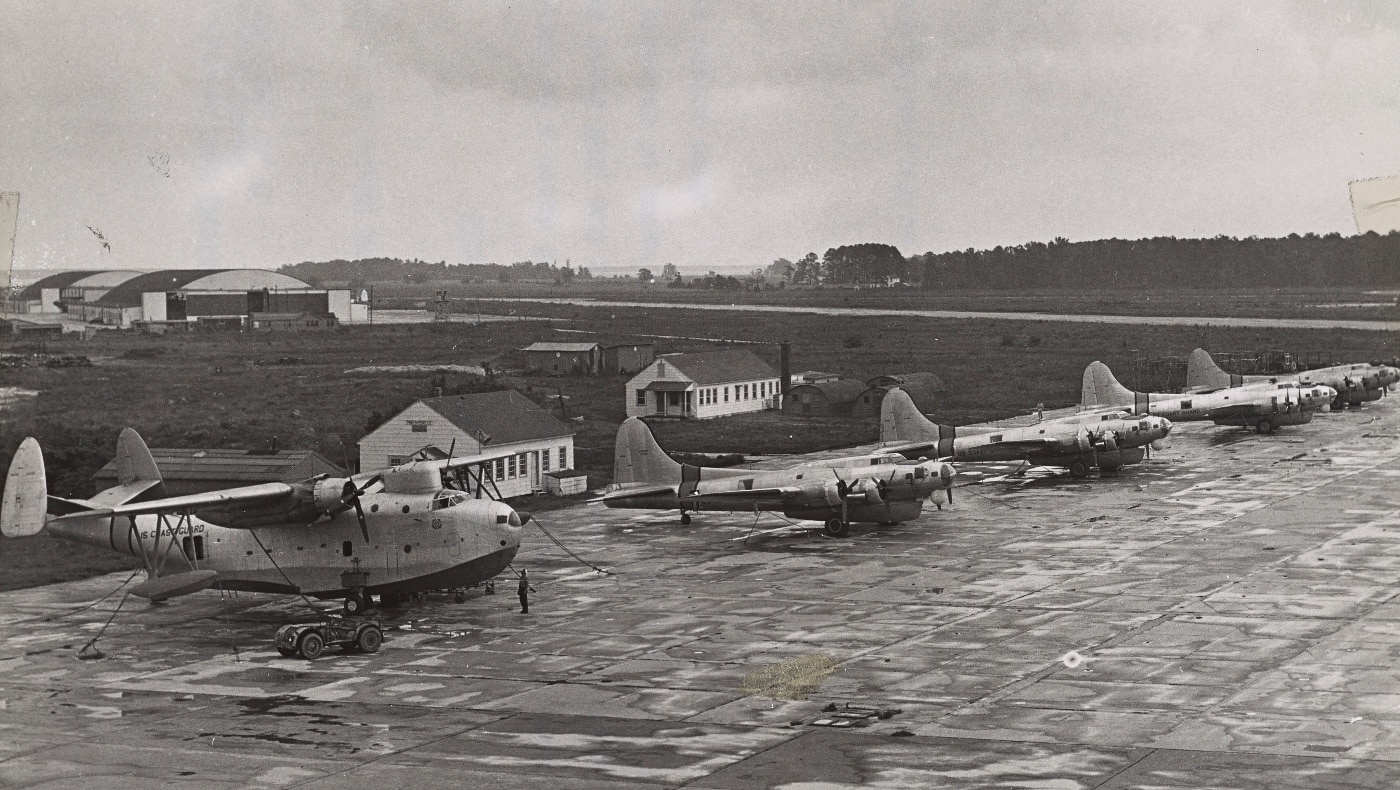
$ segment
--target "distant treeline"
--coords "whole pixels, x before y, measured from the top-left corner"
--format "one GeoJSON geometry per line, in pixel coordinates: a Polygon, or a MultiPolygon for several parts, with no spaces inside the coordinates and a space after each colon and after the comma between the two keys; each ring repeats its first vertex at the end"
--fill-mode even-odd
{"type": "Polygon", "coordinates": [[[449,264],[444,261],[434,263],[420,260],[406,260],[394,258],[368,258],[351,261],[340,259],[321,262],[305,262],[282,266],[277,271],[310,283],[341,282],[360,284],[375,282],[421,282],[444,281],[475,282],[569,282],[576,278],[591,279],[592,275],[587,267],[573,268],[569,262],[562,266],[547,262],[522,261],[509,264],[486,263],[482,264],[449,264]]]}
{"type": "Polygon", "coordinates": [[[793,284],[889,284],[898,282],[930,289],[975,289],[1185,287],[1230,288],[1245,287],[1400,286],[1400,233],[1345,236],[1334,233],[1321,236],[1310,234],[1271,239],[1218,237],[1207,239],[1153,238],[1133,241],[1115,239],[1075,242],[1060,238],[1049,243],[1033,242],[1016,246],[903,256],[889,244],[858,244],[829,249],[820,259],[812,252],[794,262],[780,258],[764,270],[764,275],[793,284]]]}
{"type": "MultiPolygon", "coordinates": [[[[1101,289],[1147,288],[1336,287],[1392,287],[1400,285],[1400,233],[1345,236],[1335,233],[1319,236],[1311,233],[1280,238],[1238,238],[1180,239],[1165,236],[1152,239],[1030,242],[1023,245],[904,256],[892,244],[866,243],[829,248],[820,258],[813,251],[794,261],[782,258],[739,277],[711,272],[704,276],[686,276],[674,264],[666,264],[659,279],[644,267],[637,275],[644,282],[658,281],[674,287],[726,289],[813,285],[888,285],[900,283],[936,290],[1068,288],[1101,289]]],[[[528,261],[505,264],[454,264],[384,258],[306,262],[282,267],[279,271],[315,284],[326,282],[551,282],[562,284],[593,278],[587,267],[528,261]]]]}

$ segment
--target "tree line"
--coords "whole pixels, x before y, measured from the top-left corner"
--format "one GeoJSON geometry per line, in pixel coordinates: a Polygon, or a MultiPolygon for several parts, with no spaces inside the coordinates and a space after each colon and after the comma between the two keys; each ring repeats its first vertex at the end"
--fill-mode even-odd
{"type": "Polygon", "coordinates": [[[433,263],[415,259],[410,260],[377,257],[353,260],[309,261],[281,266],[277,271],[315,285],[330,282],[346,282],[356,285],[378,282],[395,282],[422,283],[438,281],[471,282],[544,282],[567,283],[577,279],[588,280],[593,276],[587,267],[574,268],[568,260],[563,267],[551,262],[522,261],[509,264],[486,263],[450,264],[445,261],[433,263]]]}
{"type": "Polygon", "coordinates": [[[904,256],[892,245],[868,243],[831,248],[819,259],[814,252],[794,261],[780,258],[761,271],[766,278],[791,285],[905,284],[931,289],[1016,289],[1070,287],[1122,289],[1140,287],[1363,287],[1400,285],[1400,233],[1345,236],[1335,233],[1320,236],[1312,233],[1281,238],[1238,238],[1182,239],[1167,237],[1133,240],[1112,239],[1076,242],[1058,238],[1048,243],[1032,242],[1021,245],[904,256]]]}

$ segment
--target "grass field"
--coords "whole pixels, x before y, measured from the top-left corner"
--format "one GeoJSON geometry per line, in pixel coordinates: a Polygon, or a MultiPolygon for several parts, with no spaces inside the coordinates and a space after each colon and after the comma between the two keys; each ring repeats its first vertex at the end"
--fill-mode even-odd
{"type": "MultiPolygon", "coordinates": [[[[552,394],[566,394],[569,415],[585,418],[574,425],[577,463],[595,487],[609,481],[614,434],[623,417],[624,377],[547,377],[518,370],[516,350],[537,340],[615,339],[645,335],[682,335],[706,340],[657,340],[658,353],[711,349],[742,340],[777,368],[777,340],[792,340],[792,371],[818,369],[861,380],[885,373],[933,370],[950,385],[933,417],[954,425],[1025,413],[1039,401],[1051,408],[1077,403],[1082,368],[1096,358],[1109,364],[1129,386],[1136,384],[1134,358],[1182,356],[1198,345],[1217,352],[1262,349],[1321,352],[1346,360],[1390,359],[1400,351],[1390,333],[1097,325],[992,320],[962,321],[884,317],[858,320],[819,316],[516,304],[518,315],[553,315],[552,321],[353,327],[306,334],[244,334],[156,337],[104,332],[92,339],[51,341],[44,351],[89,356],[93,367],[0,369],[0,384],[40,391],[4,413],[0,427],[0,463],[6,464],[22,437],[34,434],[45,448],[52,494],[90,496],[92,474],[110,458],[119,429],[133,425],[152,446],[260,448],[312,448],[337,461],[355,459],[355,443],[362,434],[416,399],[483,386],[478,377],[389,374],[347,377],[345,370],[366,365],[490,363],[503,374],[492,386],[512,386],[548,405],[552,394]]],[[[873,420],[793,418],[770,412],[702,422],[657,423],[658,440],[674,451],[759,454],[796,453],[874,442],[878,431],[873,420]]],[[[0,544],[0,590],[128,566],[121,557],[36,537],[0,544]]]]}
{"type": "Polygon", "coordinates": [[[478,300],[497,298],[586,298],[608,300],[717,304],[767,304],[816,307],[844,307],[1122,315],[1317,318],[1396,320],[1400,315],[1396,300],[1400,291],[1318,288],[1304,289],[1244,288],[1236,290],[1169,289],[1143,290],[1080,287],[1019,292],[991,290],[938,291],[909,288],[800,287],[754,291],[726,291],[675,289],[655,284],[644,286],[635,280],[594,279],[564,286],[545,283],[484,283],[467,285],[453,282],[420,284],[382,283],[372,286],[376,303],[386,307],[409,307],[431,300],[436,291],[445,288],[456,312],[476,311],[478,300]]]}

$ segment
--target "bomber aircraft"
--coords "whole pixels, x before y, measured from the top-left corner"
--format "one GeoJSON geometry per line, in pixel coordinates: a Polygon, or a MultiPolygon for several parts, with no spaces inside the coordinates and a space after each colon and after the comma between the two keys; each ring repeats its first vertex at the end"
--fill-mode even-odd
{"type": "Polygon", "coordinates": [[[158,601],[216,586],[221,589],[311,595],[322,599],[343,597],[346,614],[362,613],[375,593],[390,602],[415,592],[472,586],[492,578],[505,569],[520,548],[521,528],[528,518],[497,499],[482,498],[483,489],[494,485],[481,467],[497,456],[489,455],[418,461],[350,477],[319,476],[295,483],[271,483],[165,498],[161,475],[145,443],[133,429],[126,428],[117,441],[118,485],[85,500],[48,496],[43,454],[35,438],[25,438],[12,459],[0,507],[0,533],[7,537],[31,536],[44,529],[55,536],[139,558],[148,577],[131,592],[158,601]],[[443,486],[444,474],[475,483],[476,495],[443,486]]]}
{"type": "Polygon", "coordinates": [[[1204,390],[1289,380],[1296,381],[1302,386],[1327,385],[1338,393],[1332,405],[1337,408],[1377,400],[1383,396],[1389,386],[1400,380],[1400,370],[1390,366],[1359,363],[1332,366],[1282,375],[1248,375],[1230,374],[1219,367],[1207,351],[1198,347],[1188,356],[1187,371],[1187,387],[1193,389],[1204,390]]]}
{"type": "Polygon", "coordinates": [[[1095,361],[1085,369],[1082,380],[1081,409],[1122,409],[1138,415],[1157,415],[1176,421],[1211,421],[1218,425],[1253,427],[1261,434],[1268,433],[1280,426],[1302,424],[1311,421],[1313,411],[1329,404],[1336,396],[1336,391],[1325,385],[1300,386],[1296,383],[1263,384],[1226,388],[1209,392],[1172,394],[1134,392],[1119,383],[1104,363],[1095,361]]]}
{"type": "Polygon", "coordinates": [[[705,467],[679,463],[665,453],[644,421],[634,417],[624,421],[616,437],[614,487],[600,499],[607,507],[679,510],[681,525],[690,524],[690,513],[704,511],[775,511],[794,519],[824,521],[824,531],[835,538],[847,534],[851,522],[893,524],[915,519],[921,513],[923,500],[943,490],[950,501],[954,470],[949,464],[932,461],[911,464],[895,453],[802,464],[776,471],[705,467]]]}
{"type": "Polygon", "coordinates": [[[1120,411],[1047,420],[1026,427],[973,431],[960,434],[961,428],[934,423],[919,411],[908,394],[896,388],[887,393],[881,405],[881,449],[900,453],[907,457],[937,457],[959,462],[993,462],[1020,461],[1031,465],[1066,467],[1074,477],[1086,477],[1093,467],[1098,467],[1106,474],[1115,474],[1123,465],[1142,461],[1147,446],[1166,437],[1172,428],[1169,420],[1153,416],[1134,417],[1120,411]]]}

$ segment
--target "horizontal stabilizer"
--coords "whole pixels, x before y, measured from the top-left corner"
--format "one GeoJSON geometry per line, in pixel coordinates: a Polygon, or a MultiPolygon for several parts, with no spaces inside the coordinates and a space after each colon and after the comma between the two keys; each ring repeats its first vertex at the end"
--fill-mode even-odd
{"type": "Polygon", "coordinates": [[[131,588],[131,594],[155,601],[191,594],[212,586],[218,579],[218,572],[211,570],[197,570],[152,578],[131,588]]]}
{"type": "Polygon", "coordinates": [[[37,534],[45,524],[47,500],[46,476],[42,452],[36,439],[29,437],[24,440],[16,451],[9,468],[3,495],[0,499],[0,533],[7,537],[23,537],[37,534]]]}

